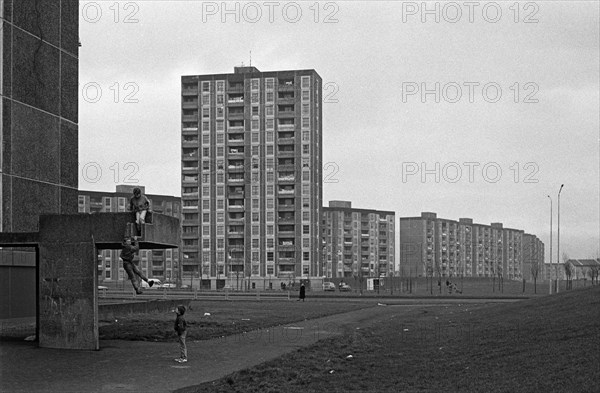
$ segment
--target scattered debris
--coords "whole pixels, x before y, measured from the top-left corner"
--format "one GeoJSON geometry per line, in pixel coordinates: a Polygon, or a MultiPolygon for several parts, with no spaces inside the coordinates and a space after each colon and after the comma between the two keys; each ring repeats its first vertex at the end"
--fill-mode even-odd
{"type": "Polygon", "coordinates": [[[379,306],[386,306],[388,305],[381,303],[376,304],[379,306]]]}
{"type": "Polygon", "coordinates": [[[240,319],[243,321],[250,321],[250,319],[244,318],[240,319]]]}
{"type": "Polygon", "coordinates": [[[405,332],[409,331],[410,330],[406,328],[402,330],[404,331],[405,332]]]}
{"type": "Polygon", "coordinates": [[[211,314],[207,312],[206,313],[205,311],[204,316],[211,316],[211,314]]]}
{"type": "Polygon", "coordinates": [[[440,347],[439,350],[441,350],[445,347],[440,347]]]}
{"type": "Polygon", "coordinates": [[[351,355],[346,356],[346,359],[352,359],[353,357],[353,355],[349,354],[351,355]]]}
{"type": "Polygon", "coordinates": [[[333,369],[328,372],[331,374],[335,373],[334,372],[334,370],[333,369]]]}
{"type": "Polygon", "coordinates": [[[27,337],[23,340],[28,341],[35,341],[36,339],[36,335],[32,335],[27,337]]]}

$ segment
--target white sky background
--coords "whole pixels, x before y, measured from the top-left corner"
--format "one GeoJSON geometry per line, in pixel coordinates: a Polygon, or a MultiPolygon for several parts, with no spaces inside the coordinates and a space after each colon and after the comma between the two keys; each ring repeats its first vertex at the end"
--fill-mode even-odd
{"type": "MultiPolygon", "coordinates": [[[[548,2],[478,2],[469,23],[469,7],[457,1],[463,15],[457,23],[450,23],[456,10],[439,1],[440,23],[430,14],[422,23],[422,2],[396,1],[278,2],[269,22],[269,2],[256,2],[263,12],[260,17],[243,2],[238,3],[239,22],[235,22],[235,12],[224,16],[222,2],[180,1],[80,2],[79,188],[87,190],[114,191],[116,184],[138,182],[151,194],[181,195],[180,75],[232,73],[234,66],[247,65],[252,50],[252,65],[261,70],[316,69],[327,88],[322,95],[332,101],[323,103],[323,163],[335,163],[324,168],[324,178],[336,181],[324,183],[324,203],[337,199],[352,201],[353,207],[396,211],[397,217],[419,215],[423,211],[437,212],[439,217],[453,219],[469,217],[478,223],[502,222],[505,226],[536,234],[546,245],[546,260],[549,260],[550,193],[554,201],[553,258],[556,262],[557,194],[561,183],[561,251],[573,258],[598,257],[600,232],[599,85],[599,5],[598,1],[548,2]],[[402,98],[403,84],[412,83],[432,89],[456,82],[462,89],[462,97],[455,103],[419,93],[402,98]],[[502,96],[494,104],[495,90],[491,87],[484,96],[482,86],[493,82],[502,88],[502,96]],[[482,15],[485,5],[489,21],[495,18],[497,7],[503,12],[496,23],[488,22],[482,15]],[[468,82],[478,83],[470,103],[468,82]],[[422,180],[420,168],[422,162],[431,173],[422,180]],[[439,183],[434,176],[435,165],[439,163],[439,183]],[[515,104],[515,83],[519,83],[519,95],[515,104]],[[523,103],[527,95],[538,103],[523,103]],[[127,95],[138,103],[124,103],[127,95]],[[518,24],[514,21],[516,7],[519,11],[518,24]],[[468,164],[475,170],[470,180],[468,164]],[[94,85],[103,89],[98,97],[94,85]],[[327,17],[336,23],[323,23],[327,17]],[[526,18],[538,23],[523,23],[526,18]],[[458,177],[455,167],[463,169],[458,177]]],[[[456,91],[448,85],[447,100],[455,99],[456,91]]],[[[436,2],[428,2],[428,9],[434,9],[436,2]]],[[[235,1],[226,6],[235,11],[235,1]]]]}

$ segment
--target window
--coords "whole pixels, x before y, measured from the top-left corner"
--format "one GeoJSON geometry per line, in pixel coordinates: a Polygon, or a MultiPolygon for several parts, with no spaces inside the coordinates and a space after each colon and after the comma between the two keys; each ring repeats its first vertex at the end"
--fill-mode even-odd
{"type": "Polygon", "coordinates": [[[274,78],[266,78],[265,81],[265,89],[269,90],[273,90],[274,86],[274,78]]]}
{"type": "Polygon", "coordinates": [[[202,98],[202,105],[209,105],[210,103],[210,95],[203,95],[202,98]]]}
{"type": "Polygon", "coordinates": [[[259,114],[259,106],[252,106],[251,112],[252,110],[252,116],[258,116],[259,114]]]}
{"type": "Polygon", "coordinates": [[[310,226],[308,225],[303,225],[303,234],[310,234],[310,226]]]}
{"type": "Polygon", "coordinates": [[[224,213],[222,212],[217,212],[217,222],[222,223],[224,222],[224,213]]]}
{"type": "Polygon", "coordinates": [[[217,151],[217,157],[223,157],[224,155],[224,146],[217,146],[216,153],[217,151]]]}
{"type": "Polygon", "coordinates": [[[304,101],[309,101],[309,91],[307,90],[303,90],[302,92],[302,96],[301,100],[304,101]]]}
{"type": "Polygon", "coordinates": [[[259,154],[259,146],[251,146],[251,155],[256,156],[260,155],[259,154]]]}
{"type": "Polygon", "coordinates": [[[302,89],[306,89],[310,88],[310,76],[302,76],[301,79],[301,87],[302,89]]]}
{"type": "Polygon", "coordinates": [[[218,225],[217,228],[217,232],[216,230],[217,236],[223,236],[224,234],[224,226],[222,225],[218,225]]]}
{"type": "Polygon", "coordinates": [[[210,187],[206,186],[203,186],[202,189],[202,196],[205,197],[209,197],[210,195],[210,187]]]}
{"type": "Polygon", "coordinates": [[[253,90],[257,90],[259,89],[259,85],[260,79],[251,79],[251,89],[253,90]]]}
{"type": "Polygon", "coordinates": [[[252,248],[256,249],[259,248],[259,239],[255,238],[253,239],[252,240],[252,248]]]}
{"type": "MultiPolygon", "coordinates": [[[[266,102],[271,103],[274,101],[274,93],[268,91],[266,94],[266,102]]],[[[267,115],[269,115],[268,112],[267,115]]]]}
{"type": "Polygon", "coordinates": [[[259,93],[257,92],[252,92],[251,95],[251,103],[254,104],[258,104],[259,102],[259,93]]]}
{"type": "MultiPolygon", "coordinates": [[[[223,105],[224,103],[224,95],[222,94],[218,94],[216,97],[216,101],[217,105],[223,105]]],[[[221,111],[221,118],[223,113],[221,111]]]]}
{"type": "Polygon", "coordinates": [[[209,118],[210,116],[210,108],[203,108],[202,111],[202,117],[205,118],[209,118]]]}
{"type": "Polygon", "coordinates": [[[269,210],[266,214],[266,216],[267,220],[265,221],[272,222],[274,221],[274,212],[270,211],[269,210]]]}
{"type": "Polygon", "coordinates": [[[251,195],[254,197],[259,195],[259,186],[257,185],[252,185],[251,188],[251,195]]]}
{"type": "Polygon", "coordinates": [[[266,116],[273,116],[274,114],[274,106],[272,105],[269,105],[265,106],[265,112],[266,116]]]}
{"type": "Polygon", "coordinates": [[[301,109],[302,107],[301,114],[304,115],[308,115],[309,113],[309,103],[302,103],[301,109]]]}
{"type": "Polygon", "coordinates": [[[302,221],[310,221],[310,212],[308,211],[303,211],[302,214],[302,221]]]}
{"type": "Polygon", "coordinates": [[[254,210],[258,210],[259,208],[259,199],[252,199],[252,209],[254,210]]]}
{"type": "Polygon", "coordinates": [[[302,154],[307,155],[310,153],[310,145],[306,144],[303,144],[302,147],[302,154]]]}
{"type": "Polygon", "coordinates": [[[257,132],[252,132],[251,137],[251,142],[254,143],[259,143],[259,133],[257,132]]]}
{"type": "Polygon", "coordinates": [[[205,223],[209,223],[210,221],[210,213],[203,213],[203,222],[205,223]]]}
{"type": "Polygon", "coordinates": [[[302,198],[303,208],[309,208],[309,205],[310,207],[309,200],[311,199],[303,197],[305,198],[302,198]]]}
{"type": "Polygon", "coordinates": [[[217,238],[217,249],[224,249],[224,240],[223,238],[219,238],[218,240],[217,238]]]}
{"type": "MultiPolygon", "coordinates": [[[[266,230],[266,234],[269,235],[273,235],[274,233],[274,226],[272,225],[267,225],[266,230]]],[[[267,213],[267,217],[269,217],[269,213],[267,213]]]]}
{"type": "Polygon", "coordinates": [[[216,130],[219,131],[224,131],[224,121],[217,121],[216,124],[216,130]]]}
{"type": "Polygon", "coordinates": [[[302,120],[302,128],[309,128],[310,126],[310,119],[307,117],[303,117],[302,120]]]}
{"type": "Polygon", "coordinates": [[[260,231],[260,227],[257,225],[253,225],[252,228],[252,235],[255,236],[259,236],[260,232],[258,231],[260,231]]]}
{"type": "Polygon", "coordinates": [[[206,81],[202,82],[202,92],[210,92],[210,82],[206,81]]]}
{"type": "Polygon", "coordinates": [[[259,213],[257,212],[252,212],[251,219],[252,217],[252,222],[258,222],[259,220],[259,213]]]}
{"type": "Polygon", "coordinates": [[[273,155],[274,153],[274,146],[272,145],[267,145],[266,148],[266,155],[273,155]]]}
{"type": "Polygon", "coordinates": [[[202,201],[202,206],[203,210],[210,210],[210,200],[207,199],[202,201]]]}
{"type": "Polygon", "coordinates": [[[221,80],[216,82],[216,89],[218,93],[220,93],[224,92],[224,81],[221,80]]]}
{"type": "Polygon", "coordinates": [[[203,239],[202,241],[203,249],[210,249],[210,239],[203,239]]]}
{"type": "Polygon", "coordinates": [[[303,171],[302,174],[302,181],[309,181],[310,179],[310,172],[308,171],[303,171]]]}
{"type": "Polygon", "coordinates": [[[273,209],[274,207],[274,199],[272,198],[267,198],[266,201],[266,205],[267,209],[273,209]]]}
{"type": "MultiPolygon", "coordinates": [[[[274,172],[272,171],[268,171],[266,177],[266,182],[269,183],[273,183],[274,181],[274,172]]],[[[267,145],[267,153],[269,149],[268,150],[269,145],[268,147],[267,145]]]]}
{"type": "Polygon", "coordinates": [[[257,119],[252,119],[251,122],[251,130],[258,130],[259,128],[259,120],[257,119]]]}
{"type": "Polygon", "coordinates": [[[303,248],[310,248],[310,239],[308,238],[303,238],[303,240],[302,244],[303,242],[303,248]]]}
{"type": "Polygon", "coordinates": [[[206,121],[202,123],[202,130],[203,132],[207,132],[210,131],[210,123],[206,121]]]}
{"type": "Polygon", "coordinates": [[[224,196],[224,186],[217,186],[216,189],[216,195],[219,196],[224,196]]]}
{"type": "Polygon", "coordinates": [[[266,134],[266,142],[268,142],[272,143],[274,140],[274,132],[272,131],[267,131],[266,134]]]}
{"type": "Polygon", "coordinates": [[[217,107],[216,110],[216,117],[219,118],[223,118],[224,116],[224,108],[222,107],[217,107]]]}
{"type": "Polygon", "coordinates": [[[310,252],[303,252],[303,261],[309,261],[310,259],[310,252]]]}
{"type": "Polygon", "coordinates": [[[270,130],[274,129],[274,119],[272,118],[267,118],[266,121],[266,129],[270,129],[270,130]]]}
{"type": "Polygon", "coordinates": [[[216,202],[216,206],[218,210],[223,210],[224,208],[224,200],[222,199],[218,199],[216,202]]]}
{"type": "Polygon", "coordinates": [[[302,141],[305,142],[309,142],[310,140],[310,132],[308,130],[304,130],[303,132],[302,130],[302,141]]]}
{"type": "Polygon", "coordinates": [[[220,172],[216,174],[216,182],[219,183],[224,183],[224,173],[220,172]]]}
{"type": "Polygon", "coordinates": [[[270,196],[273,196],[274,194],[274,185],[267,185],[266,190],[266,194],[270,196]]]}
{"type": "Polygon", "coordinates": [[[270,238],[266,239],[266,247],[269,248],[273,248],[274,246],[274,240],[273,238],[270,238]]]}
{"type": "MultiPolygon", "coordinates": [[[[216,143],[219,144],[223,144],[224,142],[224,133],[220,132],[216,134],[216,143]]],[[[209,136],[207,135],[206,135],[204,136],[209,136]]],[[[206,143],[208,143],[207,141],[206,143]]]]}
{"type": "Polygon", "coordinates": [[[206,147],[202,149],[203,153],[203,157],[210,157],[210,148],[206,147]]]}
{"type": "Polygon", "coordinates": [[[269,170],[273,170],[274,168],[274,159],[272,158],[266,158],[266,169],[269,170]]]}

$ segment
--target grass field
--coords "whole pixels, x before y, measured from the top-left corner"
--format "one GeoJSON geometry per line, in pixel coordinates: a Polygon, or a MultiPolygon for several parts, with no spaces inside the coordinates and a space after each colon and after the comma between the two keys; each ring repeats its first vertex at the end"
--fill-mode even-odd
{"type": "Polygon", "coordinates": [[[323,341],[280,358],[230,375],[217,381],[181,390],[180,392],[407,392],[600,392],[600,287],[588,288],[513,303],[472,306],[462,305],[407,308],[388,306],[389,314],[386,319],[323,341]]]}
{"type": "MultiPolygon", "coordinates": [[[[266,327],[280,325],[358,309],[373,306],[362,302],[332,302],[325,299],[312,299],[306,302],[288,301],[269,302],[265,301],[240,301],[236,302],[216,301],[192,301],[191,308],[185,315],[188,326],[188,340],[203,340],[225,336],[266,327]],[[207,312],[211,316],[204,316],[207,312]]],[[[99,335],[101,339],[116,339],[158,341],[173,341],[176,336],[173,326],[175,314],[171,313],[155,314],[139,314],[110,320],[100,321],[99,335]]]]}

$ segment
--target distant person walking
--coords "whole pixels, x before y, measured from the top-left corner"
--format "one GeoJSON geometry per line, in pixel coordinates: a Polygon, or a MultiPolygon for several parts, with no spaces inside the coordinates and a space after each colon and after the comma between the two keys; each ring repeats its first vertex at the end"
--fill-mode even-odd
{"type": "Polygon", "coordinates": [[[153,286],[154,282],[143,275],[133,261],[136,255],[139,250],[139,246],[137,242],[137,239],[134,235],[133,239],[130,237],[125,237],[120,255],[123,262],[123,269],[128,273],[128,278],[131,282],[137,294],[141,294],[142,292],[140,285],[140,279],[148,283],[149,287],[153,286]]]}
{"type": "Polygon", "coordinates": [[[179,305],[174,311],[177,315],[174,326],[174,330],[178,333],[178,340],[180,352],[180,357],[173,360],[177,362],[182,363],[187,363],[187,349],[186,345],[187,325],[184,315],[186,310],[185,306],[179,305]]]}
{"type": "Polygon", "coordinates": [[[298,301],[302,300],[304,303],[305,297],[305,287],[303,283],[302,283],[299,290],[299,297],[298,301]]]}
{"type": "Polygon", "coordinates": [[[133,189],[133,195],[130,199],[130,205],[129,207],[130,211],[135,212],[136,218],[136,224],[138,233],[141,233],[141,224],[145,223],[146,214],[150,207],[150,203],[147,197],[141,193],[141,189],[137,187],[133,189]]]}

